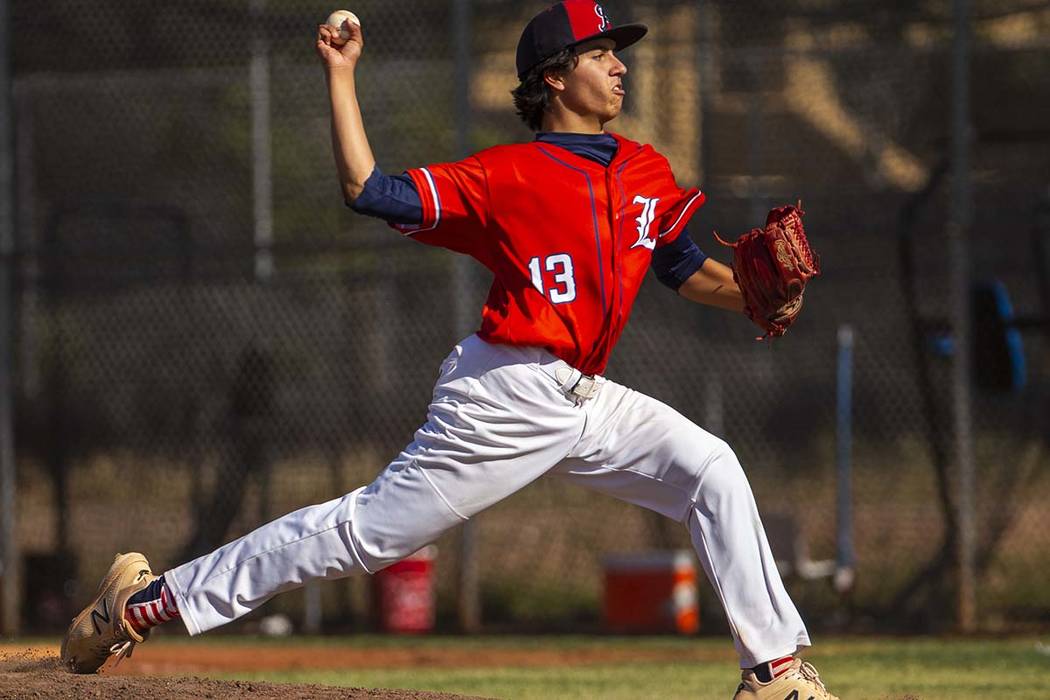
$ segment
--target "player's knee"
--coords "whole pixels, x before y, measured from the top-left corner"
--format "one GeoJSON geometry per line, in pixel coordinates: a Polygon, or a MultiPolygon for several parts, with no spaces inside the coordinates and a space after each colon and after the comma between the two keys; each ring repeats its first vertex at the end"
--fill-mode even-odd
{"type": "Polygon", "coordinates": [[[353,543],[356,550],[355,554],[365,572],[373,574],[397,562],[412,553],[378,548],[365,542],[355,541],[353,543]]]}
{"type": "Polygon", "coordinates": [[[705,466],[698,478],[698,499],[713,507],[742,496],[750,497],[750,485],[736,454],[726,442],[718,440],[708,454],[705,466]]]}
{"type": "Polygon", "coordinates": [[[373,574],[396,563],[418,551],[426,543],[418,539],[412,539],[395,536],[381,537],[366,528],[363,532],[356,527],[352,526],[348,530],[349,535],[347,545],[353,557],[365,573],[373,574]]]}
{"type": "Polygon", "coordinates": [[[711,453],[712,461],[722,465],[730,465],[737,470],[740,470],[740,463],[732,447],[725,441],[717,438],[711,453]]]}
{"type": "Polygon", "coordinates": [[[674,453],[671,459],[688,474],[693,500],[705,500],[716,502],[745,490],[750,490],[745,474],[733,449],[725,441],[698,429],[695,434],[683,433],[681,438],[672,446],[674,453]]]}

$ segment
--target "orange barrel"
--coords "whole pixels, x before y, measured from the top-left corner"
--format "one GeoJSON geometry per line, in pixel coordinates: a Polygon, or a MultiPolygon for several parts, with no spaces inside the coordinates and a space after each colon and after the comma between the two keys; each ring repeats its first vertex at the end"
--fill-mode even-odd
{"type": "Polygon", "coordinates": [[[430,545],[403,560],[376,573],[373,578],[373,594],[378,613],[379,625],[382,631],[394,633],[422,633],[431,631],[434,626],[435,612],[433,571],[437,550],[436,546],[430,545]]]}
{"type": "Polygon", "coordinates": [[[693,634],[699,629],[699,616],[696,567],[692,553],[687,550],[674,550],[609,555],[604,560],[605,591],[604,600],[604,615],[607,629],[619,633],[666,633],[693,634]]]}

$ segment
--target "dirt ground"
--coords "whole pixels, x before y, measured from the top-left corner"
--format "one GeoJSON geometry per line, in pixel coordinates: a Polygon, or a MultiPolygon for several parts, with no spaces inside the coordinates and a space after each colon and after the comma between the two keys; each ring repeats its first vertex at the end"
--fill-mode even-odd
{"type": "MultiPolygon", "coordinates": [[[[152,661],[137,665],[139,654],[110,672],[94,675],[74,675],[61,668],[57,650],[26,649],[20,651],[0,652],[0,699],[37,699],[128,698],[147,697],[159,700],[185,700],[205,698],[268,700],[287,700],[291,698],[318,700],[342,698],[378,700],[464,700],[464,696],[428,692],[264,683],[251,681],[221,681],[190,677],[155,675],[163,667],[174,673],[192,668],[224,668],[222,658],[228,663],[236,660],[218,650],[212,649],[190,657],[188,667],[175,660],[167,659],[162,665],[152,661]],[[202,659],[209,656],[221,658],[206,662],[202,659]]],[[[263,667],[264,660],[234,666],[240,668],[263,667]]],[[[245,661],[257,655],[254,651],[239,650],[245,661]]]]}
{"type": "Polygon", "coordinates": [[[704,654],[696,650],[684,651],[605,648],[553,649],[479,649],[391,648],[369,649],[309,645],[265,646],[254,647],[180,644],[143,645],[136,649],[133,658],[99,675],[79,676],[68,673],[60,667],[57,646],[26,648],[0,646],[0,700],[11,698],[102,698],[151,697],[159,700],[199,698],[250,698],[254,700],[347,698],[435,700],[464,697],[419,691],[336,688],[312,685],[290,685],[243,681],[218,681],[199,678],[193,674],[258,670],[318,670],[323,669],[440,667],[445,668],[572,666],[622,661],[698,659],[704,654]]]}

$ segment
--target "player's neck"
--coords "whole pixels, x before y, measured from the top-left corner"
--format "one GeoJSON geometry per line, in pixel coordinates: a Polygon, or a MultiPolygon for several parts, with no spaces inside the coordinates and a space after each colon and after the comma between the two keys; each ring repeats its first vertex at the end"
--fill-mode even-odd
{"type": "Polygon", "coordinates": [[[561,109],[555,109],[546,113],[544,117],[541,130],[545,132],[560,133],[599,134],[604,133],[603,124],[596,115],[580,115],[561,109]]]}

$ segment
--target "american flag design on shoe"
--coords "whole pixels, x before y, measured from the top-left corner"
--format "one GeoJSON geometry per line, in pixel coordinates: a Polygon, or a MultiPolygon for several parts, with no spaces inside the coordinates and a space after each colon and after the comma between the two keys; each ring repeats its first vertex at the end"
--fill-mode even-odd
{"type": "Polygon", "coordinates": [[[125,609],[125,619],[140,633],[160,624],[180,617],[177,605],[173,596],[167,586],[162,575],[144,589],[130,598],[125,609]]]}

